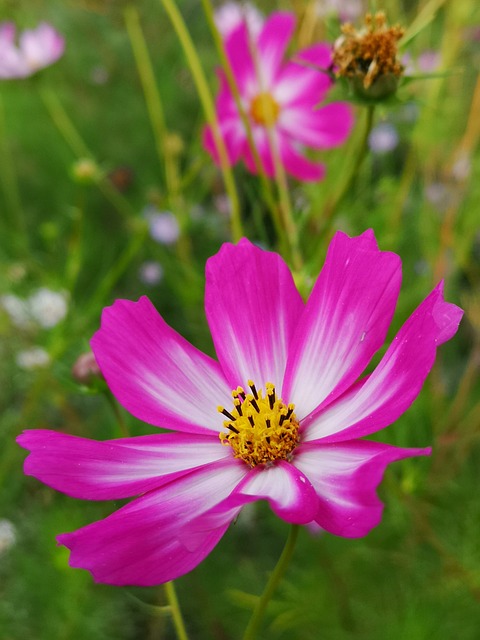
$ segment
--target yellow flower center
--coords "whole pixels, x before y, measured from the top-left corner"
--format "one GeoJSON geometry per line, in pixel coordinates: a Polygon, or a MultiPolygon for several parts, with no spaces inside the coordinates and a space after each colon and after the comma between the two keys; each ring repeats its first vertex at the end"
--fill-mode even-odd
{"type": "Polygon", "coordinates": [[[250,114],[255,123],[266,126],[273,126],[277,120],[280,112],[280,105],[275,100],[269,92],[261,92],[252,101],[250,109],[250,114]]]}
{"type": "Polygon", "coordinates": [[[233,408],[231,412],[220,406],[217,410],[228,418],[223,424],[229,431],[218,434],[222,444],[231,446],[234,452],[234,457],[244,460],[251,467],[261,464],[272,463],[276,460],[289,460],[293,451],[299,442],[299,423],[295,416],[293,404],[285,405],[281,398],[277,398],[274,385],[267,382],[265,397],[261,389],[257,391],[253,381],[248,381],[251,393],[246,394],[241,386],[232,391],[233,401],[233,408]]]}

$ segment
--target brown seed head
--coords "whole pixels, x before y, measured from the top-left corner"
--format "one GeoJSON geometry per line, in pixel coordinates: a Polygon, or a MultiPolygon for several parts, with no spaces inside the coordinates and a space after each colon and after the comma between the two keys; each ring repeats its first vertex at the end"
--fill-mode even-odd
{"type": "Polygon", "coordinates": [[[396,87],[396,79],[404,72],[404,67],[397,59],[398,48],[397,43],[404,34],[404,29],[398,25],[389,28],[386,23],[386,17],[383,12],[379,12],[374,15],[368,13],[365,18],[365,27],[358,31],[349,22],[342,25],[342,36],[335,42],[333,59],[337,76],[343,76],[357,81],[360,80],[364,90],[369,90],[372,85],[384,78],[393,78],[396,87]]]}

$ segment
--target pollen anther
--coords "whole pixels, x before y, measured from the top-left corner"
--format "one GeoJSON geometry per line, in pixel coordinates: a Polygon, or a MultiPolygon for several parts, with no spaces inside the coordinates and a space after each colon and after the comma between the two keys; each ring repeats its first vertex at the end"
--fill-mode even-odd
{"type": "Polygon", "coordinates": [[[271,465],[277,460],[290,460],[293,452],[299,441],[299,424],[294,413],[294,404],[286,405],[281,398],[277,398],[274,385],[270,383],[265,384],[265,392],[256,388],[253,381],[249,380],[248,385],[253,393],[246,394],[241,386],[232,391],[233,403],[233,408],[231,413],[222,407],[218,407],[218,411],[230,419],[223,423],[229,432],[220,432],[220,439],[223,444],[231,446],[235,457],[244,460],[249,466],[253,467],[259,464],[271,465]]]}

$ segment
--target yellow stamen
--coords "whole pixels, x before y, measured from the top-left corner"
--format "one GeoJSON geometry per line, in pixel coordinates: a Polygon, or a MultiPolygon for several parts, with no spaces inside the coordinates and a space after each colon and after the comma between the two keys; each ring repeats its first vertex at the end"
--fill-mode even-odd
{"type": "Polygon", "coordinates": [[[266,126],[273,126],[277,120],[280,112],[280,105],[275,100],[271,94],[267,92],[261,92],[252,101],[250,109],[250,114],[255,123],[266,126]]]}
{"type": "Polygon", "coordinates": [[[267,464],[272,463],[276,460],[289,460],[293,451],[299,442],[299,424],[294,413],[294,404],[285,405],[281,398],[276,397],[274,384],[269,383],[265,384],[266,394],[256,388],[253,382],[249,379],[248,383],[252,393],[246,394],[240,386],[232,392],[233,399],[233,408],[230,412],[222,407],[218,407],[219,412],[228,418],[223,424],[229,430],[219,434],[221,443],[232,447],[235,457],[244,460],[249,466],[253,467],[259,464],[267,464]]]}

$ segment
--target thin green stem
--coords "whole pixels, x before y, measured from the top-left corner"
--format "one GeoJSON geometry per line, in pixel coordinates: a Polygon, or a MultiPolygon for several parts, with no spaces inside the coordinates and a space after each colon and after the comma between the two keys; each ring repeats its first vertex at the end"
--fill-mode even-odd
{"type": "Polygon", "coordinates": [[[129,437],[129,431],[119,406],[115,398],[108,388],[104,393],[104,394],[108,402],[111,407],[117,421],[118,426],[123,437],[129,437]]]}
{"type": "Polygon", "coordinates": [[[144,94],[146,104],[152,128],[157,152],[160,162],[164,166],[166,187],[168,198],[168,204],[180,221],[181,234],[177,246],[180,259],[185,264],[192,264],[192,253],[190,239],[187,233],[189,224],[189,220],[181,194],[181,182],[178,175],[177,154],[173,149],[171,142],[171,136],[166,123],[165,111],[140,21],[139,13],[133,5],[129,5],[124,11],[125,21],[144,94]]]}
{"type": "Polygon", "coordinates": [[[337,193],[331,201],[326,204],[324,212],[324,217],[327,228],[329,222],[333,216],[339,205],[347,194],[351,191],[358,176],[359,171],[367,153],[368,147],[368,140],[373,124],[374,119],[375,105],[366,106],[365,115],[365,120],[355,159],[353,164],[349,172],[340,187],[337,193]]]}
{"type": "Polygon", "coordinates": [[[280,237],[282,233],[281,220],[279,214],[279,209],[273,193],[271,183],[267,176],[255,143],[250,119],[243,104],[233,70],[226,52],[224,42],[216,26],[214,18],[214,11],[210,0],[201,0],[207,20],[228,85],[233,98],[240,118],[242,122],[257,173],[259,177],[263,196],[267,205],[271,211],[273,222],[280,237]]]}
{"type": "Polygon", "coordinates": [[[299,525],[292,525],[288,537],[281,555],[270,577],[263,594],[258,600],[255,608],[242,640],[254,640],[259,630],[265,612],[274,592],[281,580],[288,566],[293,553],[299,530],[299,525]]]}
{"type": "MultiPolygon", "coordinates": [[[[77,159],[84,158],[90,159],[96,164],[93,154],[80,135],[58,98],[54,92],[43,88],[40,92],[41,97],[50,116],[57,129],[67,144],[71,149],[77,159]]],[[[130,204],[117,190],[106,177],[102,175],[99,170],[95,183],[98,188],[104,196],[129,223],[137,214],[130,204]]]]}
{"type": "Polygon", "coordinates": [[[3,102],[0,96],[0,156],[2,168],[0,172],[0,178],[11,220],[8,228],[18,231],[14,236],[15,243],[20,241],[22,250],[27,252],[28,248],[28,240],[27,227],[21,202],[15,169],[15,164],[8,144],[7,135],[8,130],[3,102]]]}
{"type": "Polygon", "coordinates": [[[175,167],[175,161],[170,151],[171,147],[168,143],[168,133],[161,96],[157,85],[151,61],[141,26],[138,10],[132,5],[128,5],[124,12],[126,26],[141,82],[153,132],[157,151],[160,161],[164,165],[166,185],[170,200],[174,200],[178,194],[178,182],[175,167]]]}
{"type": "Polygon", "coordinates": [[[173,622],[178,640],[188,640],[188,637],[180,608],[173,581],[171,581],[164,584],[166,596],[169,604],[173,622]]]}
{"type": "Polygon", "coordinates": [[[229,161],[226,147],[220,129],[211,93],[198,55],[183,18],[176,5],[175,0],[161,0],[163,6],[168,15],[175,30],[190,68],[205,115],[207,121],[211,129],[219,159],[220,168],[227,193],[230,199],[231,209],[231,221],[232,237],[234,241],[238,241],[243,235],[238,194],[229,161]]]}
{"type": "Polygon", "coordinates": [[[134,227],[134,232],[131,237],[130,241],[118,259],[105,276],[101,279],[95,292],[92,296],[90,302],[84,314],[84,318],[88,319],[92,313],[96,313],[99,307],[103,306],[107,296],[121,277],[126,271],[132,261],[139,251],[143,248],[146,237],[148,233],[148,228],[147,224],[137,220],[136,230],[134,227]]]}

